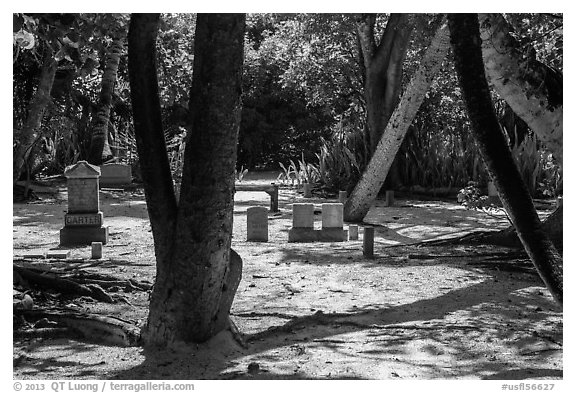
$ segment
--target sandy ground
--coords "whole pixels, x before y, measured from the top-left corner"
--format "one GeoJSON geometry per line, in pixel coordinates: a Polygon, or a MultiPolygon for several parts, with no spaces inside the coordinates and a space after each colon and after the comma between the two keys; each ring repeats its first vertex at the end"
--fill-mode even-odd
{"type": "MultiPolygon", "coordinates": [[[[359,240],[340,243],[287,243],[292,220],[291,203],[305,201],[319,204],[333,200],[305,199],[293,189],[280,189],[280,215],[269,214],[269,243],[246,242],[246,209],[251,206],[269,206],[269,196],[262,192],[237,192],[235,200],[233,248],[243,257],[243,277],[233,305],[232,318],[248,343],[246,348],[239,347],[227,331],[204,344],[152,350],[135,347],[120,347],[67,339],[18,339],[13,343],[14,379],[449,379],[563,379],[563,314],[525,258],[506,259],[511,250],[489,246],[428,247],[408,246],[424,240],[507,226],[506,220],[467,210],[452,202],[400,199],[390,208],[377,201],[365,221],[376,226],[375,259],[365,259],[362,254],[362,231],[359,240]]],[[[152,238],[142,191],[101,191],[101,207],[111,240],[104,248],[104,259],[86,271],[154,282],[155,267],[152,238]]],[[[57,195],[29,204],[13,204],[13,244],[15,257],[34,250],[44,251],[58,246],[58,235],[67,207],[65,188],[57,195]]],[[[148,293],[135,291],[121,294],[131,303],[105,304],[84,298],[67,300],[60,306],[120,317],[142,326],[146,318],[148,293]]],[[[70,258],[90,260],[90,247],[73,248],[70,258]]],[[[265,177],[243,180],[251,184],[270,182],[265,177]]],[[[69,262],[52,262],[53,269],[68,266],[69,262]]],[[[39,260],[31,265],[47,265],[39,260]]]]}

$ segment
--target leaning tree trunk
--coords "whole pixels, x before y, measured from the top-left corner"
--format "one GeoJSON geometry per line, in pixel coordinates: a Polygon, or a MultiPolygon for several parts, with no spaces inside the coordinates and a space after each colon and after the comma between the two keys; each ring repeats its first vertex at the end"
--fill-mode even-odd
{"type": "Polygon", "coordinates": [[[46,47],[46,53],[44,57],[38,86],[28,108],[28,114],[25,123],[20,131],[20,135],[17,147],[13,154],[13,185],[17,182],[22,172],[24,165],[30,154],[40,130],[44,113],[51,99],[50,95],[57,67],[57,62],[54,57],[52,51],[46,47]]]}
{"type": "Polygon", "coordinates": [[[391,14],[388,22],[379,43],[377,43],[374,34],[375,14],[364,14],[359,17],[357,24],[357,34],[361,50],[365,76],[364,85],[364,93],[366,104],[366,121],[365,138],[369,153],[372,155],[398,102],[401,84],[403,63],[408,48],[409,40],[413,27],[408,14],[391,14]]]}
{"type": "Polygon", "coordinates": [[[512,30],[501,14],[479,14],[482,42],[482,50],[487,77],[498,93],[510,106],[517,115],[526,122],[544,143],[561,165],[563,148],[563,112],[562,77],[560,73],[551,69],[535,59],[533,52],[522,47],[512,35],[512,30]]]}
{"type": "Polygon", "coordinates": [[[210,338],[228,326],[230,308],[241,277],[241,259],[231,248],[234,184],[234,173],[241,107],[241,83],[245,16],[236,14],[199,14],[196,25],[193,79],[190,95],[190,126],[185,154],[181,191],[177,209],[172,184],[167,179],[171,179],[161,127],[156,76],[151,79],[155,55],[154,40],[158,26],[158,16],[136,14],[132,16],[129,37],[129,68],[132,91],[133,106],[140,159],[150,155],[142,167],[147,199],[155,242],[157,265],[157,276],[152,294],[148,320],[142,336],[148,344],[165,345],[180,342],[202,342],[210,338]],[[141,95],[146,93],[154,95],[153,103],[141,95]],[[155,164],[154,156],[162,156],[161,162],[155,164]],[[152,119],[148,111],[154,114],[152,119]]]}
{"type": "Polygon", "coordinates": [[[438,30],[423,58],[418,69],[413,76],[399,104],[394,111],[370,161],[352,192],[344,207],[344,216],[345,220],[354,222],[363,220],[383,184],[406,133],[424,99],[425,94],[439,69],[450,47],[448,26],[444,24],[438,30]]]}
{"type": "Polygon", "coordinates": [[[113,40],[108,50],[105,69],[102,78],[99,100],[92,131],[90,149],[88,157],[88,161],[92,164],[99,165],[105,160],[113,156],[108,142],[110,114],[112,106],[112,99],[117,76],[120,59],[124,46],[124,37],[120,37],[113,40]]]}
{"type": "Polygon", "coordinates": [[[448,18],[452,45],[454,53],[456,68],[463,95],[472,125],[472,130],[490,175],[494,181],[501,200],[513,223],[525,249],[545,284],[559,304],[562,305],[563,293],[563,276],[562,259],[544,231],[531,198],[519,172],[500,126],[492,102],[483,64],[478,18],[476,14],[450,14],[448,18]]]}

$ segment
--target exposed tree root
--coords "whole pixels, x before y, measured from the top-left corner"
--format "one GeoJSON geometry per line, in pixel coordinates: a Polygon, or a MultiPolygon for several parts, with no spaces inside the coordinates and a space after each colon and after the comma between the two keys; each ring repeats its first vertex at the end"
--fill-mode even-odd
{"type": "Polygon", "coordinates": [[[53,274],[42,274],[29,269],[13,265],[14,279],[18,281],[21,285],[29,287],[35,286],[47,289],[53,289],[62,293],[80,296],[87,296],[99,301],[109,303],[113,303],[116,301],[99,286],[94,284],[79,284],[71,280],[64,278],[60,278],[53,274]]]}
{"type": "Polygon", "coordinates": [[[140,345],[140,329],[133,324],[114,317],[93,314],[59,310],[48,311],[40,310],[14,310],[14,316],[23,318],[30,323],[45,319],[58,325],[54,328],[27,329],[21,330],[15,329],[14,334],[15,337],[49,337],[51,338],[64,335],[69,338],[83,338],[100,344],[104,344],[124,346],[136,346],[140,345]]]}

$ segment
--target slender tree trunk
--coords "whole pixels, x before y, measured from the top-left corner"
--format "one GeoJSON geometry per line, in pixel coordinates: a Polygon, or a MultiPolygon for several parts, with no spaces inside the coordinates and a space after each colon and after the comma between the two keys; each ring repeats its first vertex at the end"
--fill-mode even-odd
{"type": "Polygon", "coordinates": [[[98,107],[93,126],[90,150],[88,160],[91,164],[98,165],[102,164],[103,160],[109,159],[113,156],[108,142],[108,133],[110,117],[110,113],[112,106],[112,98],[116,81],[120,59],[124,46],[124,37],[120,37],[113,40],[108,50],[105,69],[102,78],[98,107]]]}
{"type": "Polygon", "coordinates": [[[401,84],[403,62],[408,48],[409,40],[413,27],[408,14],[391,14],[385,30],[378,45],[374,36],[375,14],[362,14],[358,20],[357,25],[357,30],[365,72],[364,93],[366,104],[366,141],[369,153],[373,154],[394,109],[398,103],[401,84]]]}
{"type": "Polygon", "coordinates": [[[563,114],[562,75],[536,60],[534,52],[521,47],[512,34],[512,30],[501,14],[479,14],[482,42],[482,50],[487,77],[498,93],[510,106],[519,117],[525,121],[544,143],[558,161],[562,164],[563,138],[563,114]]]}
{"type": "Polygon", "coordinates": [[[154,43],[158,22],[158,15],[136,14],[132,16],[129,38],[129,66],[131,86],[143,88],[132,90],[133,106],[139,153],[145,185],[156,250],[157,274],[151,301],[148,321],[143,333],[147,344],[165,345],[180,342],[203,342],[228,326],[230,308],[241,277],[242,260],[230,247],[232,231],[234,174],[241,108],[241,83],[245,16],[236,14],[199,14],[197,19],[193,79],[190,97],[190,126],[185,154],[180,197],[177,208],[173,191],[159,114],[160,110],[154,60],[155,54],[154,43]],[[151,101],[147,98],[151,95],[155,98],[151,101]]]}
{"type": "Polygon", "coordinates": [[[344,216],[346,221],[362,221],[368,212],[380,189],[384,183],[400,146],[424,98],[425,94],[442,64],[450,47],[448,26],[445,24],[440,27],[425,54],[418,69],[412,78],[400,102],[394,111],[378,144],[374,153],[362,175],[352,192],[344,207],[344,216]]]}
{"type": "Polygon", "coordinates": [[[503,204],[510,217],[526,251],[553,297],[562,305],[563,291],[563,277],[562,258],[546,235],[526,186],[522,180],[496,116],[484,70],[478,19],[477,14],[450,14],[448,18],[452,45],[454,52],[456,68],[464,98],[472,125],[473,132],[489,173],[495,184],[503,204]]]}
{"type": "Polygon", "coordinates": [[[44,57],[38,86],[28,108],[28,114],[25,122],[20,132],[19,142],[13,154],[13,185],[19,179],[26,161],[27,161],[40,130],[44,113],[51,99],[50,95],[57,67],[57,63],[50,48],[46,48],[46,53],[44,57]]]}

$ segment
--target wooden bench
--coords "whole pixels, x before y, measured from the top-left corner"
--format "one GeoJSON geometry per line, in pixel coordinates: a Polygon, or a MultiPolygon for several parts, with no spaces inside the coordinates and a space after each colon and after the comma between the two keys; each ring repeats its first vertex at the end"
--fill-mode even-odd
{"type": "Polygon", "coordinates": [[[279,186],[273,183],[269,185],[259,185],[239,184],[235,184],[235,191],[247,191],[245,192],[260,191],[265,192],[270,195],[270,212],[279,212],[278,201],[278,192],[279,186]]]}

